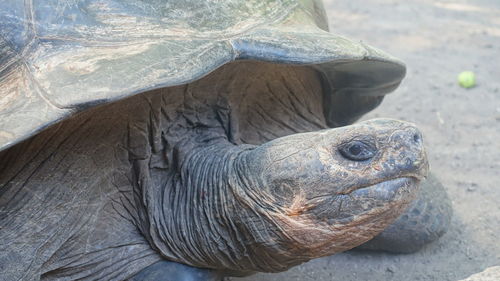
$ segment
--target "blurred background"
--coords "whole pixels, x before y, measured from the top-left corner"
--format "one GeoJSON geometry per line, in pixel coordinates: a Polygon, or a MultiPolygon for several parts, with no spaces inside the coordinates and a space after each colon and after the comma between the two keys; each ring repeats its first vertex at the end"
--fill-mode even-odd
{"type": "Polygon", "coordinates": [[[245,278],[229,278],[233,281],[265,281],[344,280],[460,280],[494,265],[500,265],[500,0],[439,1],[435,0],[324,0],[330,23],[331,32],[363,41],[403,60],[407,65],[408,73],[400,88],[386,97],[381,106],[364,118],[386,117],[415,122],[423,131],[432,170],[445,186],[453,203],[454,213],[451,228],[439,241],[414,254],[404,255],[364,252],[349,252],[315,260],[281,274],[259,274],[245,278]],[[474,71],[477,85],[471,89],[460,88],[456,77],[463,71],[474,71]]]}

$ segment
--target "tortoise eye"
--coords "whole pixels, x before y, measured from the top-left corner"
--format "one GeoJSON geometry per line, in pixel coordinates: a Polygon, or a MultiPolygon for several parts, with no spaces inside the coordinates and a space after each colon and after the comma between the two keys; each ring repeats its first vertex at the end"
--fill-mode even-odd
{"type": "Polygon", "coordinates": [[[339,149],[340,154],[347,159],[355,161],[363,161],[373,158],[377,150],[374,146],[364,142],[355,140],[342,145],[339,149]]]}

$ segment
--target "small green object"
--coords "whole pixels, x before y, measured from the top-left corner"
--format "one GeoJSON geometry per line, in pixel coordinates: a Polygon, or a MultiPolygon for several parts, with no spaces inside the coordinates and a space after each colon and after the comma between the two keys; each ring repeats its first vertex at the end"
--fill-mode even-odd
{"type": "Polygon", "coordinates": [[[475,86],[476,84],[475,78],[475,74],[471,71],[462,71],[458,76],[458,82],[461,87],[466,88],[471,88],[475,86]]]}

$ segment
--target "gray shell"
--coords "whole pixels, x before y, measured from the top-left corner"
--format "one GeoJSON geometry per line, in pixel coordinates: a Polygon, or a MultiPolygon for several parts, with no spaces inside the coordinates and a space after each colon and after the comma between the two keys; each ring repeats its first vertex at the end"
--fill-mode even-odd
{"type": "Polygon", "coordinates": [[[400,61],[372,47],[329,33],[322,4],[314,0],[229,0],[225,1],[205,0],[75,0],[33,1],[3,0],[0,4],[0,151],[35,134],[44,128],[87,108],[121,99],[152,89],[183,84],[199,79],[224,64],[237,60],[253,60],[292,64],[310,64],[324,75],[325,87],[326,116],[331,126],[348,124],[376,106],[382,100],[382,96],[396,88],[405,74],[405,67],[400,61]],[[355,106],[343,106],[340,96],[347,97],[355,106]],[[327,110],[335,106],[335,110],[327,110]]]}

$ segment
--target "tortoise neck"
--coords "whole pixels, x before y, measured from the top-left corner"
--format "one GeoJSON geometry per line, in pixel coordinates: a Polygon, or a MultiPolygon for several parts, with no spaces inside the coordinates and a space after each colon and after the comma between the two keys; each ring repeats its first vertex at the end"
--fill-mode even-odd
{"type": "Polygon", "coordinates": [[[204,132],[196,131],[177,143],[173,149],[175,161],[172,168],[160,174],[149,169],[148,161],[136,161],[133,165],[138,184],[136,193],[142,198],[137,204],[140,220],[136,222],[143,234],[155,250],[167,259],[184,263],[194,266],[236,270],[249,267],[241,262],[245,257],[245,241],[240,235],[241,230],[234,220],[234,214],[242,212],[244,208],[234,195],[240,187],[234,167],[235,160],[243,153],[253,147],[248,145],[234,145],[223,136],[214,134],[214,130],[204,130],[204,132]]]}
{"type": "Polygon", "coordinates": [[[219,269],[244,274],[252,271],[275,272],[285,270],[304,261],[299,259],[287,259],[282,256],[286,251],[280,243],[280,226],[273,220],[272,215],[276,207],[266,206],[273,200],[259,181],[259,175],[252,166],[247,156],[256,147],[251,145],[233,145],[225,137],[213,135],[213,130],[207,130],[206,133],[197,132],[181,141],[174,147],[176,164],[174,168],[160,175],[152,175],[147,165],[148,161],[137,162],[133,170],[140,171],[137,175],[138,191],[142,198],[138,224],[140,230],[155,250],[167,259],[199,267],[219,269]]]}

